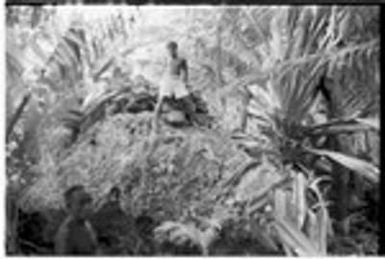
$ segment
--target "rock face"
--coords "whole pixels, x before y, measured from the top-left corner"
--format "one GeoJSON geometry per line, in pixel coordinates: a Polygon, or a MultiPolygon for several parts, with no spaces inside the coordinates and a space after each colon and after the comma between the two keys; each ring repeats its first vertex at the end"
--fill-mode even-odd
{"type": "MultiPolygon", "coordinates": [[[[211,121],[206,104],[198,96],[192,96],[196,107],[196,115],[202,116],[199,120],[204,127],[195,127],[196,118],[188,118],[185,112],[178,107],[178,103],[168,102],[163,113],[159,136],[152,136],[153,108],[156,99],[151,95],[135,94],[136,100],[128,91],[109,99],[101,98],[100,106],[94,103],[89,115],[80,119],[80,134],[71,145],[56,145],[60,131],[53,131],[46,135],[42,148],[42,159],[35,169],[39,174],[36,181],[29,188],[21,199],[21,208],[26,211],[60,210],[63,206],[63,192],[73,185],[82,184],[92,196],[96,207],[112,187],[118,185],[123,192],[121,199],[121,211],[116,213],[96,213],[93,222],[96,226],[100,240],[108,254],[135,254],[136,245],[142,238],[130,235],[135,231],[128,219],[132,219],[144,214],[150,215],[156,222],[182,219],[191,208],[198,214],[210,217],[216,206],[221,206],[231,199],[248,197],[249,193],[266,185],[274,174],[269,175],[260,173],[262,177],[259,182],[259,173],[249,171],[250,164],[257,163],[238,147],[238,143],[234,142],[229,133],[223,130],[214,130],[208,126],[211,121]],[[108,113],[105,108],[117,103],[120,110],[108,113]],[[241,182],[240,177],[248,179],[241,182]],[[246,173],[250,177],[243,177],[246,173]]],[[[47,228],[46,240],[51,238],[58,222],[52,219],[47,228]]]]}
{"type": "MultiPolygon", "coordinates": [[[[72,146],[57,159],[55,166],[48,166],[46,160],[39,165],[41,174],[37,181],[30,187],[21,201],[23,210],[30,211],[57,210],[63,208],[63,199],[62,195],[67,188],[75,184],[84,184],[93,197],[97,204],[116,183],[124,190],[122,197],[122,211],[109,216],[105,213],[98,213],[93,220],[99,232],[104,234],[100,236],[109,254],[113,254],[123,249],[110,243],[125,244],[128,255],[135,252],[127,249],[137,240],[122,233],[122,221],[126,222],[129,214],[132,219],[145,212],[158,222],[168,219],[176,219],[181,217],[186,209],[194,203],[198,204],[197,209],[208,213],[212,207],[216,197],[212,192],[219,186],[218,182],[222,179],[229,178],[239,164],[247,163],[248,157],[237,149],[231,142],[225,141],[225,137],[210,131],[199,130],[193,127],[179,129],[162,123],[161,134],[154,140],[149,138],[153,114],[144,112],[139,114],[119,114],[108,117],[103,121],[97,123],[72,146]],[[128,236],[123,240],[114,240],[118,236],[128,236]]],[[[47,228],[46,239],[51,240],[57,226],[60,222],[51,221],[47,228]]],[[[134,232],[132,228],[124,233],[134,232]]],[[[54,156],[50,153],[43,156],[54,156]]]]}
{"type": "Polygon", "coordinates": [[[160,132],[155,138],[150,136],[153,112],[143,112],[138,114],[116,114],[96,123],[69,148],[58,157],[51,152],[43,153],[44,158],[37,168],[40,174],[36,182],[30,187],[21,200],[23,210],[39,211],[50,209],[60,209],[63,205],[63,194],[66,189],[75,184],[83,184],[92,196],[96,206],[106,196],[112,186],[118,185],[123,192],[121,199],[122,211],[113,216],[101,215],[99,219],[94,218],[100,233],[104,233],[101,237],[110,254],[121,253],[123,248],[126,254],[136,254],[131,248],[138,240],[126,233],[134,232],[129,229],[125,232],[121,226],[132,224],[120,223],[127,221],[128,215],[133,218],[143,214],[150,215],[156,223],[168,220],[178,220],[184,217],[186,211],[192,209],[200,215],[210,216],[217,205],[223,203],[229,195],[233,197],[247,197],[249,191],[254,191],[265,186],[275,177],[274,172],[264,173],[248,170],[250,177],[244,177],[246,168],[256,162],[237,147],[229,135],[224,132],[192,127],[177,128],[162,122],[160,132]],[[113,224],[109,225],[98,224],[100,221],[113,224]],[[230,192],[240,190],[236,196],[230,192]],[[115,240],[118,235],[124,239],[115,240]],[[240,176],[248,181],[241,181],[240,176]],[[110,243],[117,243],[117,247],[110,243]]]}
{"type": "Polygon", "coordinates": [[[195,196],[199,196],[200,190],[209,191],[215,184],[216,178],[228,176],[240,166],[250,160],[245,153],[239,151],[235,145],[224,136],[210,130],[199,130],[192,127],[177,129],[164,124],[161,129],[162,135],[155,141],[149,139],[151,128],[152,113],[141,113],[136,115],[128,114],[117,114],[97,123],[68,151],[68,155],[61,157],[55,167],[57,171],[50,171],[46,165],[41,162],[40,167],[41,176],[23,198],[23,205],[34,209],[47,207],[58,208],[62,203],[61,193],[72,184],[85,183],[97,201],[116,183],[134,186],[127,195],[134,195],[127,198],[126,207],[137,206],[134,210],[138,213],[145,203],[150,203],[163,195],[157,196],[156,192],[166,186],[169,190],[175,190],[175,194],[165,195],[172,200],[172,195],[176,195],[180,202],[184,203],[195,196]],[[178,195],[183,189],[186,193],[184,197],[178,195]]]}

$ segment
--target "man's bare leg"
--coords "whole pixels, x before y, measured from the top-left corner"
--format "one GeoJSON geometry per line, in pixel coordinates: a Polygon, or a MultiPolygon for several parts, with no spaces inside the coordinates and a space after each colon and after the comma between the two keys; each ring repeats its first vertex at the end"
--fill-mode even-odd
{"type": "Polygon", "coordinates": [[[159,97],[159,100],[155,108],[154,116],[153,127],[152,131],[157,134],[158,132],[159,134],[159,119],[161,112],[164,101],[164,97],[162,96],[163,97],[159,97]]]}

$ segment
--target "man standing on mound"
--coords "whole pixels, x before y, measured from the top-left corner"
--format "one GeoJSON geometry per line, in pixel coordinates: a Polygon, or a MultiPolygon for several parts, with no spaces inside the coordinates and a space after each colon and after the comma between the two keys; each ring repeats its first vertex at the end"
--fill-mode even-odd
{"type": "Polygon", "coordinates": [[[176,42],[171,41],[167,44],[168,56],[168,60],[165,73],[160,83],[160,86],[158,102],[155,109],[155,115],[153,128],[156,134],[158,133],[159,123],[159,118],[162,108],[162,106],[165,100],[173,98],[178,102],[182,104],[184,110],[187,114],[191,116],[195,110],[195,106],[191,99],[190,93],[187,88],[188,76],[188,70],[187,61],[183,58],[178,56],[178,46],[176,42]]]}

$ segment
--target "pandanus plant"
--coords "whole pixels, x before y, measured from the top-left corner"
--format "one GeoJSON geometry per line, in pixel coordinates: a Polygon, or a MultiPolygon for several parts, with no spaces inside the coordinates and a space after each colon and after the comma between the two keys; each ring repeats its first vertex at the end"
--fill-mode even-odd
{"type": "MultiPolygon", "coordinates": [[[[376,11],[372,9],[345,7],[321,7],[317,9],[295,7],[287,9],[283,12],[287,26],[272,28],[272,34],[282,34],[282,37],[272,37],[268,45],[280,47],[282,56],[277,59],[274,66],[271,70],[267,84],[255,90],[249,110],[260,126],[260,134],[268,136],[272,150],[280,157],[284,164],[296,167],[297,175],[305,174],[309,183],[309,173],[320,169],[334,177],[341,173],[335,166],[327,166],[327,161],[353,172],[374,185],[379,183],[380,170],[372,163],[356,157],[346,150],[328,146],[326,141],[342,135],[365,131],[379,131],[379,120],[375,117],[378,112],[378,102],[375,89],[379,90],[376,75],[378,71],[378,35],[370,29],[361,40],[354,36],[354,32],[347,31],[346,20],[353,22],[360,21],[366,21],[367,25],[374,21],[361,17],[367,11],[376,11]],[[316,120],[322,98],[326,101],[327,114],[322,122],[316,120]],[[357,78],[356,74],[363,74],[362,78],[357,78]],[[289,41],[281,40],[286,35],[289,41]],[[367,89],[367,94],[361,89],[367,89]],[[365,69],[370,67],[375,69],[365,69]]],[[[285,229],[290,233],[296,229],[301,231],[301,226],[291,229],[283,220],[276,220],[280,236],[284,244],[292,248],[296,246],[292,238],[281,233],[285,229]]],[[[296,254],[309,254],[303,251],[318,251],[314,250],[293,249],[296,254]]],[[[315,218],[309,214],[306,219],[315,218]]],[[[301,239],[304,246],[306,239],[301,239]]],[[[321,251],[326,252],[325,247],[321,251]]]]}

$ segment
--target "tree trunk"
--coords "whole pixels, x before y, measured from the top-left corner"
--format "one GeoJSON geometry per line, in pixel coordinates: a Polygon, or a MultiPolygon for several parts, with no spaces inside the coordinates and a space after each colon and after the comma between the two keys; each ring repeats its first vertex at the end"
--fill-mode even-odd
{"type": "Polygon", "coordinates": [[[10,135],[12,132],[14,127],[19,119],[30,99],[30,94],[26,94],[20,104],[15,113],[11,119],[11,120],[7,128],[6,136],[6,140],[8,140],[10,135]]]}
{"type": "Polygon", "coordinates": [[[220,88],[222,88],[224,84],[222,74],[222,38],[221,40],[222,29],[220,24],[217,25],[216,38],[217,53],[216,58],[216,71],[217,81],[220,88]]]}
{"type": "Polygon", "coordinates": [[[18,232],[17,234],[18,220],[19,217],[18,212],[18,207],[16,201],[16,199],[12,197],[8,190],[7,189],[6,200],[6,220],[7,224],[6,229],[6,254],[9,255],[16,255],[18,252],[18,232]]]}
{"type": "MultiPolygon", "coordinates": [[[[348,215],[349,204],[350,202],[349,195],[350,197],[349,183],[351,174],[348,169],[336,163],[333,163],[332,171],[333,183],[332,188],[335,201],[333,211],[334,216],[337,221],[337,230],[343,232],[341,233],[347,234],[348,230],[344,222],[348,215]]],[[[330,142],[332,149],[344,153],[347,151],[339,138],[335,136],[333,136],[330,142]]]]}
{"type": "MultiPolygon", "coordinates": [[[[216,54],[216,71],[217,83],[220,89],[222,89],[224,85],[224,82],[222,74],[223,67],[222,62],[222,27],[219,20],[219,24],[217,25],[216,38],[217,53],[216,54]]],[[[223,95],[220,99],[220,101],[224,111],[226,110],[226,100],[224,96],[223,95]]]]}
{"type": "MultiPolygon", "coordinates": [[[[350,204],[350,192],[348,183],[350,182],[351,172],[346,168],[334,162],[332,164],[332,176],[333,180],[332,189],[332,196],[335,202],[331,212],[337,222],[336,227],[337,232],[339,232],[343,234],[347,234],[348,230],[348,226],[345,224],[350,204]]],[[[330,81],[330,88],[326,84],[324,88],[328,91],[330,99],[327,101],[328,111],[328,119],[339,118],[344,113],[339,108],[339,103],[341,96],[341,90],[337,86],[334,81],[330,81]]],[[[338,152],[347,153],[351,152],[347,149],[347,145],[343,143],[342,136],[330,136],[327,144],[329,148],[338,152]]]]}

